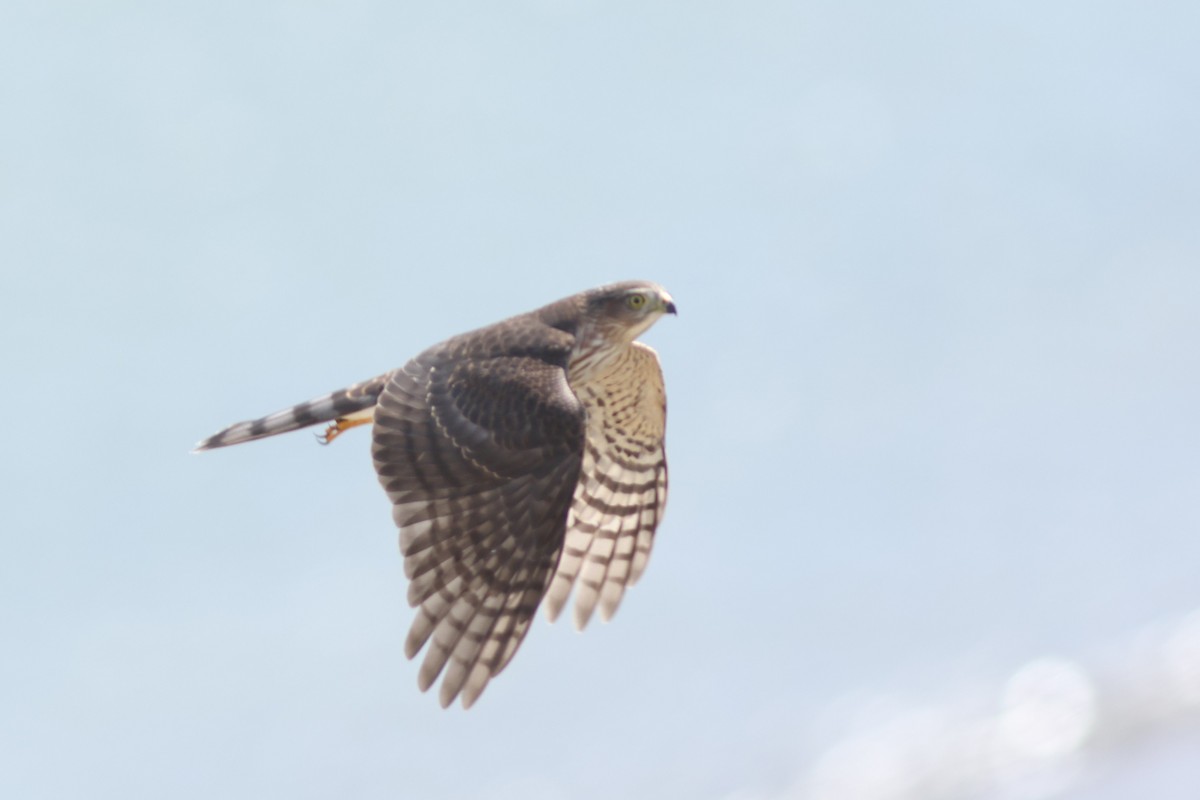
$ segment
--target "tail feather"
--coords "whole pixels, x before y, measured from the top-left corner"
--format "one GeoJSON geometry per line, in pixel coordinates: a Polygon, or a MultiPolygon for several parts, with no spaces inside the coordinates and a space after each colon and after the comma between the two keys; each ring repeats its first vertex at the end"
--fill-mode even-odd
{"type": "Polygon", "coordinates": [[[388,378],[385,374],[276,412],[261,418],[236,423],[199,442],[192,452],[199,452],[255,440],[352,415],[373,408],[388,378]]]}

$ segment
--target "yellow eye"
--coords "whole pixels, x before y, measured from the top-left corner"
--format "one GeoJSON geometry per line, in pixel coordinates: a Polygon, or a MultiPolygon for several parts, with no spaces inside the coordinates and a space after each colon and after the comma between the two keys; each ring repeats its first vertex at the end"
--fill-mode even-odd
{"type": "Polygon", "coordinates": [[[643,294],[631,294],[626,301],[628,307],[633,310],[640,310],[647,304],[647,296],[643,294]]]}

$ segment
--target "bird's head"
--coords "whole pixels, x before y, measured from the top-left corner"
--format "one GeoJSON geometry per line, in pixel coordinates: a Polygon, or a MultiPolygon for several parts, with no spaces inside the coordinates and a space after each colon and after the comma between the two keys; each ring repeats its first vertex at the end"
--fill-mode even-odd
{"type": "Polygon", "coordinates": [[[676,314],[676,307],[669,293],[660,285],[647,281],[626,281],[597,288],[588,293],[587,307],[589,315],[608,338],[631,341],[650,327],[665,314],[676,314]]]}

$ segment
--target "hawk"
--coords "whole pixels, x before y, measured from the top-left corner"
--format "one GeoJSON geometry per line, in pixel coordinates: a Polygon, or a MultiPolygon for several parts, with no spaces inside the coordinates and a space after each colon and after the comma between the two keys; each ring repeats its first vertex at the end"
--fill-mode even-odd
{"type": "Polygon", "coordinates": [[[581,631],[597,609],[606,622],[644,570],[666,502],[665,388],[656,352],[635,339],[676,306],[666,290],[653,282],[629,281],[589,290],[430,347],[401,368],[255,420],[236,423],[197,444],[197,452],[232,445],[326,422],[325,444],[352,427],[372,423],[372,457],[380,482],[391,501],[408,583],[408,600],[417,610],[404,647],[409,659],[426,647],[417,683],[424,692],[441,676],[439,699],[444,708],[458,698],[467,709],[514,656],[540,604],[553,623],[574,590],[574,624],[581,631]]]}

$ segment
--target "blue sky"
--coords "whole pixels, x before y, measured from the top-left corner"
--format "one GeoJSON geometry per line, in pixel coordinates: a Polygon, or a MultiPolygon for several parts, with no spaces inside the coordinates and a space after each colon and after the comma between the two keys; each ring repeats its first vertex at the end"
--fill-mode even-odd
{"type": "MultiPolygon", "coordinates": [[[[0,347],[6,372],[0,603],[2,795],[16,797],[807,798],[845,736],[886,728],[914,708],[986,708],[1022,665],[1047,656],[1138,675],[1133,640],[1200,607],[1200,312],[1200,67],[1195,3],[555,2],[360,3],[9,2],[0,13],[0,347]],[[394,530],[359,430],[322,449],[305,433],[193,457],[188,448],[219,428],[385,371],[437,340],[601,283],[635,276],[664,283],[681,309],[644,337],[660,351],[668,385],[672,498],[649,569],[613,622],[580,634],[538,621],[515,661],[468,714],[420,694],[401,647],[410,616],[394,530]]],[[[1109,800],[1140,786],[1165,799],[1194,797],[1196,725],[1185,715],[1149,746],[1095,750],[1052,790],[1072,800],[1109,800]]]]}

